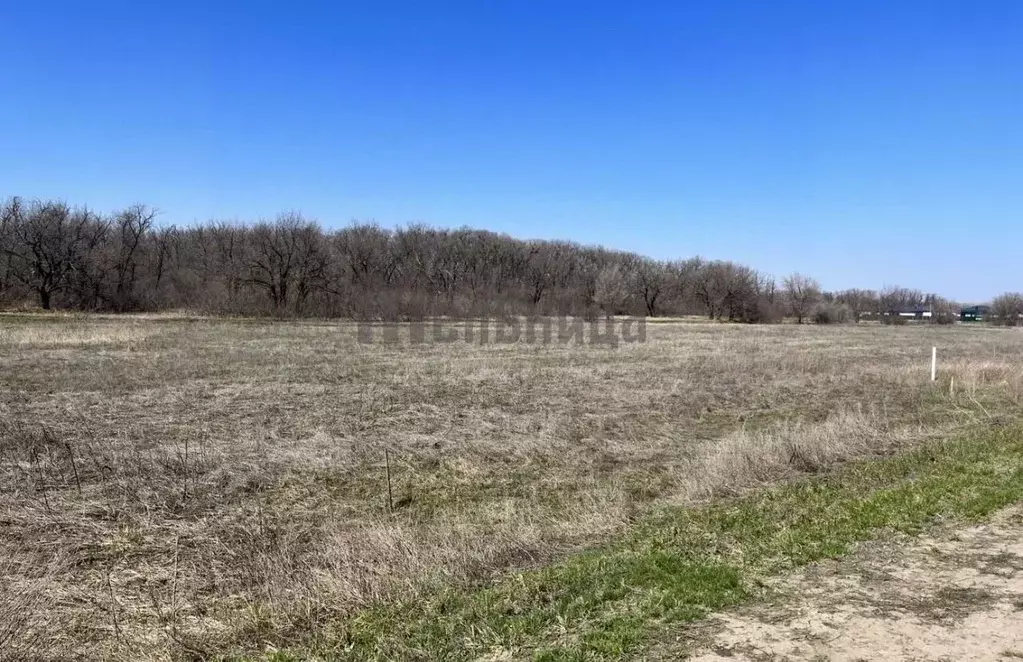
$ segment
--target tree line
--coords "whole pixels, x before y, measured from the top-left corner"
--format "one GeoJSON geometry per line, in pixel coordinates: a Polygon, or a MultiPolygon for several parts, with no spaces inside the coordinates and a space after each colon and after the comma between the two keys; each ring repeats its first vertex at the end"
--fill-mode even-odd
{"type": "Polygon", "coordinates": [[[142,204],[105,214],[59,201],[26,200],[15,197],[0,202],[0,304],[8,306],[32,302],[40,308],[124,312],[191,310],[213,314],[329,317],[390,320],[417,319],[430,316],[567,315],[594,317],[626,314],[652,316],[702,315],[712,319],[740,322],[771,322],[790,315],[800,322],[854,321],[920,306],[951,311],[953,305],[934,295],[903,287],[825,293],[814,279],[794,273],[778,283],[774,277],[737,262],[701,259],[657,260],[627,252],[563,241],[527,241],[475,228],[443,229],[412,225],[392,230],[373,224],[356,224],[330,231],[294,212],[256,223],[211,222],[183,227],[158,224],[156,210],[142,204]]]}

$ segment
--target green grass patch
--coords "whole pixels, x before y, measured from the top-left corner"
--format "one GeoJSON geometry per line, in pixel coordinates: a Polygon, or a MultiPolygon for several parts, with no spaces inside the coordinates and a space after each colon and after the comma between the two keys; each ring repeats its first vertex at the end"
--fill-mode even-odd
{"type": "Polygon", "coordinates": [[[979,432],[900,456],[854,464],[834,474],[768,489],[734,501],[701,507],[666,509],[643,521],[626,537],[604,548],[575,556],[555,565],[509,577],[494,586],[475,590],[444,589],[425,599],[382,604],[311,638],[307,646],[289,653],[275,653],[273,659],[420,660],[502,659],[506,656],[539,660],[614,660],[638,651],[649,637],[666,626],[690,621],[753,596],[760,578],[826,558],[847,554],[854,543],[898,532],[915,533],[941,517],[973,522],[1023,498],[1023,429],[1016,426],[979,432]]]}

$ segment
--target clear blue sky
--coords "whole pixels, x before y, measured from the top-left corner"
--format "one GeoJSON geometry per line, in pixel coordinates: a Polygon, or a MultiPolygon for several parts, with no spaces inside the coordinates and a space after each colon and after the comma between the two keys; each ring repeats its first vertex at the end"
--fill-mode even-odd
{"type": "Polygon", "coordinates": [[[699,255],[743,261],[780,277],[795,269],[818,277],[827,288],[904,284],[972,301],[1023,285],[1023,2],[973,0],[632,2],[535,0],[193,2],[0,0],[0,146],[0,196],[59,197],[106,210],[141,200],[161,208],[163,222],[187,223],[210,218],[256,218],[295,208],[333,227],[358,219],[393,225],[416,221],[442,226],[472,225],[527,237],[571,238],[666,257],[699,255]]]}

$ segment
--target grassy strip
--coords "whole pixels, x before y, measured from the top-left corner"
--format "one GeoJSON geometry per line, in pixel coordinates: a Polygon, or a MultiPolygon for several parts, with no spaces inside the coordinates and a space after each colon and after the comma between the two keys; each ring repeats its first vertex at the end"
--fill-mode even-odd
{"type": "MultiPolygon", "coordinates": [[[[834,475],[765,490],[734,502],[691,509],[671,508],[642,523],[630,536],[608,547],[577,556],[554,566],[517,575],[487,589],[471,591],[447,590],[427,600],[389,604],[368,610],[311,643],[309,657],[361,660],[392,659],[449,660],[514,657],[548,661],[617,659],[637,650],[649,635],[667,624],[691,621],[747,598],[756,588],[757,578],[849,552],[851,544],[895,531],[914,532],[941,516],[973,521],[1023,498],[1023,429],[1015,426],[978,433],[900,456],[852,465],[834,475]]],[[[300,659],[308,654],[273,654],[277,660],[300,659]]]]}

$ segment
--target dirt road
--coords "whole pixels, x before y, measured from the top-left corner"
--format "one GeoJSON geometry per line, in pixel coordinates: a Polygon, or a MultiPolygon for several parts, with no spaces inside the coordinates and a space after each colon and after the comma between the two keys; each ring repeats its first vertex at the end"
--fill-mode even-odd
{"type": "Polygon", "coordinates": [[[1002,512],[988,524],[967,528],[943,527],[925,537],[864,546],[847,558],[818,565],[773,584],[772,600],[711,618],[697,629],[695,651],[690,644],[691,659],[700,662],[786,660],[825,660],[844,661],[879,660],[1023,660],[1023,506],[1002,512]]]}

